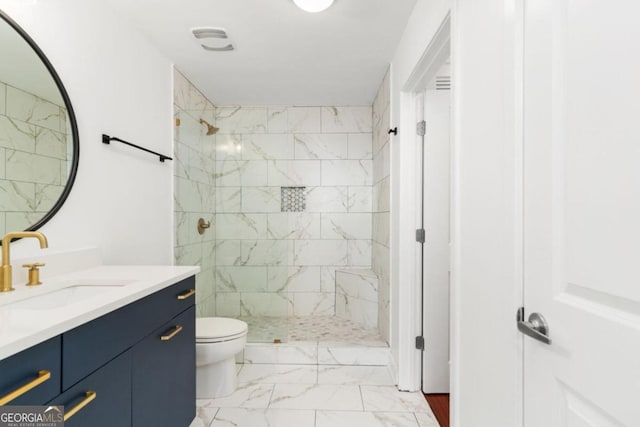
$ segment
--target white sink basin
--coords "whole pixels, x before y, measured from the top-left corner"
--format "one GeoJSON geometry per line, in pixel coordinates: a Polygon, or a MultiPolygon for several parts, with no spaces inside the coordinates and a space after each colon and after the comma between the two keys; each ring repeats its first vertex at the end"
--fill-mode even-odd
{"type": "Polygon", "coordinates": [[[77,303],[83,300],[117,289],[123,285],[76,285],[64,288],[41,295],[33,297],[11,304],[11,308],[15,309],[38,310],[58,309],[62,307],[77,303]]]}

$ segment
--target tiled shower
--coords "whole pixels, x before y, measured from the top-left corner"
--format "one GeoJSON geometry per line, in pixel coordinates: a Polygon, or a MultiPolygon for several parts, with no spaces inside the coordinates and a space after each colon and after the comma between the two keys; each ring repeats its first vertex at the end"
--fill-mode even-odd
{"type": "Polygon", "coordinates": [[[231,106],[214,106],[176,70],[175,77],[175,207],[176,229],[175,254],[177,264],[198,264],[203,269],[197,278],[199,316],[220,316],[246,319],[250,325],[249,341],[286,341],[291,338],[290,329],[300,330],[309,319],[339,317],[368,334],[378,329],[388,341],[388,140],[383,115],[388,113],[388,77],[384,81],[373,106],[231,106]],[[206,135],[207,127],[200,123],[201,118],[220,129],[215,135],[206,135]],[[211,225],[201,236],[196,229],[199,217],[211,225]],[[344,285],[335,279],[342,276],[352,279],[344,285]],[[308,319],[296,322],[292,328],[291,319],[308,319]]]}

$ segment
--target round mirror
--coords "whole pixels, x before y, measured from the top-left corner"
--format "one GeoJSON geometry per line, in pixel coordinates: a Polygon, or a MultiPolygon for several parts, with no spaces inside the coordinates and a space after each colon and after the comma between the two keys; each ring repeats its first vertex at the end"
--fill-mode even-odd
{"type": "Polygon", "coordinates": [[[0,10],[0,51],[3,59],[0,63],[0,236],[11,231],[36,230],[49,221],[61,207],[71,190],[77,171],[79,155],[79,143],[76,119],[67,93],[59,77],[45,55],[23,29],[0,10]]]}

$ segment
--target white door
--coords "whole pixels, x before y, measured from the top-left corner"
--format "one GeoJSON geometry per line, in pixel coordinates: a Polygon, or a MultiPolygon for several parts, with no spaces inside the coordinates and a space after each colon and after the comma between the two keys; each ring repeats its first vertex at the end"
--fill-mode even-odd
{"type": "Polygon", "coordinates": [[[526,318],[533,312],[542,313],[549,325],[550,346],[525,336],[524,407],[525,427],[640,426],[640,24],[640,2],[629,0],[525,0],[524,169],[524,270],[526,318]]]}
{"type": "Polygon", "coordinates": [[[425,348],[423,354],[423,393],[449,393],[449,304],[449,277],[450,263],[449,259],[450,177],[450,93],[448,89],[449,79],[436,77],[437,88],[426,90],[424,97],[424,117],[426,124],[423,152],[424,169],[423,212],[423,226],[425,230],[425,242],[423,246],[423,334],[425,341],[425,348]]]}

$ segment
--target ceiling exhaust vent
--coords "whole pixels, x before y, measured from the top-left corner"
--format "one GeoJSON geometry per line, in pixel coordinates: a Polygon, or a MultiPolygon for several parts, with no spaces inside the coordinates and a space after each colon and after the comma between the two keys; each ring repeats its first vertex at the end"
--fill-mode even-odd
{"type": "Polygon", "coordinates": [[[235,45],[224,28],[204,27],[190,29],[193,35],[198,43],[204,50],[208,51],[221,52],[232,51],[236,49],[235,45]]]}

